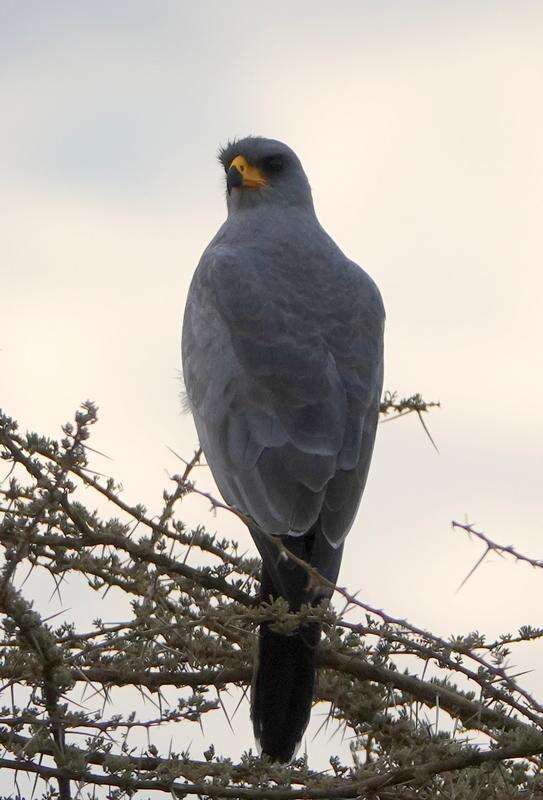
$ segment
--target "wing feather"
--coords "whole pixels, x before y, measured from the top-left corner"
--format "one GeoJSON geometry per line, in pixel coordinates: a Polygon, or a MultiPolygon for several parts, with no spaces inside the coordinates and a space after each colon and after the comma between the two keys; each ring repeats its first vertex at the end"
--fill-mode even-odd
{"type": "Polygon", "coordinates": [[[361,269],[345,258],[331,268],[327,277],[312,282],[270,263],[262,263],[262,256],[255,252],[220,246],[205,251],[190,288],[183,330],[183,368],[187,393],[202,445],[219,488],[226,500],[253,518],[257,526],[268,533],[300,535],[310,529],[321,515],[323,533],[333,548],[338,548],[352,524],[365,483],[372,451],[382,383],[382,304],[375,285],[361,269]]]}

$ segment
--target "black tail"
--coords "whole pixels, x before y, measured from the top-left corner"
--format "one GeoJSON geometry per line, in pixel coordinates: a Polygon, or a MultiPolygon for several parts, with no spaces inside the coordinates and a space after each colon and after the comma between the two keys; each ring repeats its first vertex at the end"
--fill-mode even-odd
{"type": "MultiPolygon", "coordinates": [[[[253,676],[251,699],[251,714],[255,737],[263,753],[275,761],[288,762],[294,755],[309,721],[312,702],[314,697],[316,656],[322,628],[317,622],[306,623],[287,635],[273,632],[266,621],[260,627],[258,650],[253,676]]],[[[290,610],[297,611],[303,603],[317,603],[331,593],[310,588],[307,572],[292,561],[279,556],[272,542],[256,530],[250,530],[263,559],[261,587],[261,598],[266,602],[281,597],[288,599],[290,610]]],[[[317,525],[307,535],[298,537],[284,536],[281,541],[292,553],[314,566],[323,575],[335,583],[339,569],[342,547],[335,549],[328,544],[317,525]]]]}
{"type": "MultiPolygon", "coordinates": [[[[293,633],[286,635],[271,631],[269,623],[261,623],[257,658],[254,671],[251,698],[251,713],[255,737],[263,753],[268,755],[272,760],[284,763],[290,761],[298,747],[308,723],[314,694],[316,653],[321,631],[319,623],[311,623],[301,626],[293,633]]],[[[262,596],[268,600],[278,596],[265,567],[263,567],[262,582],[262,596]]]]}

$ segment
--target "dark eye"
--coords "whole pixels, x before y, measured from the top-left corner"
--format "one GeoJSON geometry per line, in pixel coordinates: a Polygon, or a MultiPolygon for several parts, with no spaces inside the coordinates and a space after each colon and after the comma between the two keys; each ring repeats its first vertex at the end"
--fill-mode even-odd
{"type": "Polygon", "coordinates": [[[282,156],[278,155],[275,155],[264,158],[262,162],[263,167],[266,172],[272,174],[276,174],[282,171],[284,167],[284,160],[282,156]]]}

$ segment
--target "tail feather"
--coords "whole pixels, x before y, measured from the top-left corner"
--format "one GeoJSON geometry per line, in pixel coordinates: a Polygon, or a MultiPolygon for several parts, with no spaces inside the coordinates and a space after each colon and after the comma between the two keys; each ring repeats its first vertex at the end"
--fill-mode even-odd
{"type": "Polygon", "coordinates": [[[303,626],[299,631],[289,635],[279,634],[269,629],[269,623],[262,623],[260,632],[258,661],[255,668],[252,691],[252,716],[255,738],[262,751],[275,761],[285,763],[291,760],[298,748],[309,720],[312,702],[314,698],[316,649],[320,635],[320,626],[316,623],[303,626]]]}
{"type": "MultiPolygon", "coordinates": [[[[270,629],[270,623],[265,622],[260,625],[258,652],[254,670],[251,697],[251,714],[255,737],[262,751],[273,760],[284,763],[290,761],[295,754],[309,721],[315,686],[316,652],[322,630],[317,622],[304,624],[288,635],[278,633],[270,629]]],[[[262,578],[263,596],[269,599],[278,595],[264,566],[262,578]]]]}
{"type": "MultiPolygon", "coordinates": [[[[255,737],[262,751],[275,761],[290,762],[298,747],[308,723],[315,690],[316,653],[321,635],[321,626],[316,622],[304,624],[289,635],[280,634],[270,629],[270,623],[264,622],[260,627],[258,654],[254,669],[251,696],[251,713],[255,737]]],[[[303,603],[316,604],[331,596],[330,590],[309,583],[306,570],[291,560],[279,556],[271,540],[256,529],[251,529],[251,533],[260,552],[263,562],[261,588],[261,596],[264,601],[281,597],[287,600],[292,611],[298,611],[303,603]]],[[[303,536],[281,536],[283,545],[295,555],[310,564],[322,575],[334,584],[337,579],[343,548],[330,546],[318,523],[303,536]]]]}

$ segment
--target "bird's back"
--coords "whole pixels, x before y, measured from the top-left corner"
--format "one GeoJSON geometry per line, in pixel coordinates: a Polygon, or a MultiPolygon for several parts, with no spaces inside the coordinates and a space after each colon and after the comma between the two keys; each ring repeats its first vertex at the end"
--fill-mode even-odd
{"type": "Polygon", "coordinates": [[[208,460],[223,495],[270,534],[299,533],[309,529],[324,508],[326,536],[335,544],[343,539],[355,513],[369,463],[382,382],[382,334],[384,314],[378,289],[366,273],[345,257],[317,223],[295,224],[296,236],[291,235],[288,223],[269,226],[275,235],[252,228],[245,221],[242,228],[227,223],[202,256],[189,293],[183,331],[183,367],[187,391],[202,444],[213,455],[208,460]],[[339,502],[338,493],[345,492],[345,503],[339,502]]]}

